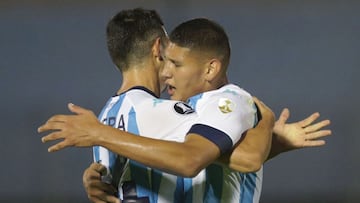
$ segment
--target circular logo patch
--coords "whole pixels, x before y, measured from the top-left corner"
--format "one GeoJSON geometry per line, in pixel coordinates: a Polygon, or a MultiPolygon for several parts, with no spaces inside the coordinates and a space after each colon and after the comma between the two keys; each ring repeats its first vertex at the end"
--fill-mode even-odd
{"type": "Polygon", "coordinates": [[[235,105],[230,99],[226,98],[221,98],[220,100],[219,98],[218,106],[219,110],[223,113],[228,113],[232,112],[235,108],[235,105]]]}
{"type": "Polygon", "coordinates": [[[174,106],[175,111],[180,114],[189,114],[195,112],[195,110],[191,108],[192,107],[187,104],[183,102],[177,102],[174,106]]]}

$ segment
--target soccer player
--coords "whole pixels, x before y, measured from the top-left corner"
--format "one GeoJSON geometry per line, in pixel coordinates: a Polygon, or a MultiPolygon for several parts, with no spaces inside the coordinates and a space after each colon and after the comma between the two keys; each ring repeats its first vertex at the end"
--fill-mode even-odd
{"type": "MultiPolygon", "coordinates": [[[[51,135],[44,137],[43,141],[47,141],[53,139],[64,138],[66,140],[49,149],[52,150],[58,150],[63,147],[72,145],[81,146],[103,145],[117,153],[138,161],[147,165],[177,174],[188,176],[196,175],[203,168],[213,162],[223,153],[231,149],[234,143],[238,141],[242,132],[254,125],[254,121],[256,117],[252,108],[252,104],[248,94],[237,88],[231,85],[224,86],[226,82],[226,78],[218,76],[216,71],[223,71],[220,60],[209,63],[207,74],[199,75],[199,81],[204,84],[195,83],[199,89],[195,89],[195,94],[200,92],[202,88],[206,90],[214,90],[222,86],[219,90],[205,93],[201,95],[190,100],[194,105],[199,112],[197,113],[192,113],[192,108],[187,107],[185,103],[174,103],[170,105],[177,113],[187,115],[194,119],[188,135],[185,137],[186,132],[179,137],[172,130],[169,135],[173,134],[173,138],[165,138],[169,140],[173,139],[179,142],[166,142],[158,140],[147,139],[123,133],[121,137],[116,137],[111,135],[119,134],[117,130],[99,125],[94,118],[86,125],[82,125],[82,129],[78,128],[80,119],[85,117],[89,118],[93,115],[80,107],[70,105],[71,110],[79,114],[77,117],[55,116],[44,126],[40,128],[40,131],[51,129],[61,129],[61,131],[53,133],[51,135]],[[237,117],[241,113],[234,111],[243,106],[246,110],[246,106],[250,106],[249,107],[243,118],[250,117],[244,120],[246,126],[239,131],[235,125],[235,131],[227,130],[221,122],[225,117],[229,123],[235,123],[230,120],[237,117]],[[215,109],[218,111],[215,118],[210,117],[215,109]],[[79,139],[70,135],[81,135],[87,135],[79,139]],[[175,155],[180,155],[178,160],[174,160],[175,155]],[[205,98],[213,102],[202,102],[205,98]],[[237,98],[242,93],[242,100],[237,98]],[[211,109],[212,106],[213,111],[208,111],[207,108],[211,109]],[[215,75],[207,75],[208,72],[215,75]],[[191,162],[187,162],[189,158],[191,162]],[[216,100],[211,100],[211,97],[216,100]],[[219,134],[223,136],[216,136],[219,134]]],[[[193,179],[184,179],[177,177],[174,180],[170,175],[151,169],[145,168],[130,160],[130,170],[132,166],[132,178],[143,182],[136,184],[137,194],[134,198],[140,200],[145,198],[152,202],[159,202],[163,201],[172,202],[176,200],[182,202],[189,199],[180,199],[183,198],[204,198],[203,201],[212,201],[215,199],[229,201],[239,198],[240,190],[234,190],[238,193],[234,198],[219,195],[216,190],[218,185],[207,178],[205,183],[203,179],[213,171],[218,172],[223,169],[215,165],[193,179]],[[170,193],[164,192],[174,189],[161,184],[165,181],[173,182],[176,181],[176,189],[170,193]],[[197,184],[197,180],[201,181],[199,185],[206,184],[208,187],[193,187],[192,184],[197,184]],[[177,190],[185,190],[188,194],[182,197],[182,192],[178,193],[177,190]],[[147,174],[151,174],[151,180],[148,176],[142,177],[137,174],[147,174]],[[153,190],[156,188],[159,196],[153,191],[146,191],[149,187],[153,190]],[[205,196],[198,194],[205,193],[205,196]],[[162,180],[157,182],[157,178],[162,180]]],[[[134,88],[130,90],[125,81],[125,78],[133,78],[123,68],[124,84],[118,92],[122,94],[109,100],[107,107],[114,110],[115,114],[105,108],[101,114],[100,119],[108,124],[145,136],[150,135],[151,137],[162,134],[155,129],[155,134],[142,134],[140,128],[132,126],[135,122],[130,121],[136,117],[136,124],[141,125],[140,116],[139,112],[135,106],[143,103],[147,110],[159,107],[163,104],[166,105],[171,102],[152,98],[151,102],[147,102],[151,95],[144,96],[142,88],[134,88]],[[130,101],[134,102],[125,113],[121,113],[117,114],[116,109],[121,106],[123,109],[123,102],[128,103],[126,97],[131,98],[130,101]],[[150,108],[152,103],[154,108],[150,108]]],[[[125,57],[125,63],[122,67],[129,68],[128,62],[132,65],[136,65],[156,63],[160,62],[161,58],[157,55],[160,42],[159,40],[152,40],[157,46],[151,46],[152,56],[148,63],[138,63],[138,61],[132,59],[143,59],[141,54],[126,61],[127,57],[125,57]]],[[[184,53],[183,50],[171,50],[172,42],[165,52],[165,59],[168,64],[167,74],[171,74],[172,64],[181,68],[176,57],[170,53],[184,53]]],[[[183,95],[181,91],[181,86],[177,86],[178,83],[170,86],[170,93],[172,97],[177,96],[182,99],[183,95]]],[[[149,72],[143,72],[141,68],[136,70],[137,74],[140,72],[153,79],[155,69],[149,72]]],[[[161,120],[161,116],[154,111],[149,110],[155,114],[151,114],[145,119],[147,123],[152,120],[154,115],[158,115],[157,119],[161,120]]],[[[231,171],[229,177],[234,177],[240,179],[234,183],[238,184],[242,176],[231,171]]],[[[110,49],[118,39],[114,38],[108,39],[110,49]]],[[[113,57],[114,62],[118,65],[124,60],[115,61],[113,57]]],[[[145,83],[138,84],[143,86],[150,85],[145,83]]],[[[131,182],[127,185],[133,189],[131,182]]],[[[172,76],[168,75],[167,77],[169,81],[172,76]]],[[[253,136],[246,136],[245,140],[253,136]]],[[[240,185],[234,185],[239,189],[240,185]]],[[[168,127],[165,124],[161,127],[168,127]]],[[[230,190],[225,190],[230,192],[234,195],[230,190]]],[[[155,137],[163,139],[162,137],[155,137]]],[[[181,127],[179,133],[183,127],[181,127]]]]}

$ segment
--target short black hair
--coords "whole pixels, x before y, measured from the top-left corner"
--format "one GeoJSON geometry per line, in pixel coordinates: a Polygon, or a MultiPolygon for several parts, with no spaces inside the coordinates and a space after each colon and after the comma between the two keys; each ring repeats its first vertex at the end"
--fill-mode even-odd
{"type": "Polygon", "coordinates": [[[157,38],[166,36],[161,18],[155,10],[147,10],[139,8],[128,10],[124,10],[118,13],[108,22],[106,30],[107,42],[108,49],[112,60],[121,72],[127,70],[130,65],[134,63],[141,62],[142,59],[151,53],[151,48],[157,38]]]}
{"type": "Polygon", "coordinates": [[[175,44],[179,46],[188,48],[192,50],[196,50],[200,51],[204,53],[213,53],[222,63],[225,71],[229,63],[230,57],[230,45],[228,37],[225,31],[222,26],[215,22],[205,18],[196,18],[180,24],[172,31],[169,37],[170,41],[175,44]]]}

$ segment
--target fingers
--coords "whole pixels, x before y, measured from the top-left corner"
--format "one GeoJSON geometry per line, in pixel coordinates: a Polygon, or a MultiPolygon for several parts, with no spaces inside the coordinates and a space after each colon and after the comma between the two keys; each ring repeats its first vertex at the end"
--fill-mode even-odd
{"type": "Polygon", "coordinates": [[[93,112],[89,110],[82,107],[76,105],[72,103],[69,103],[68,105],[68,109],[72,112],[80,115],[81,114],[93,114],[93,112]]]}
{"type": "Polygon", "coordinates": [[[305,140],[313,140],[325,137],[331,135],[332,131],[330,130],[320,130],[322,131],[318,131],[311,133],[305,135],[305,140]]]}
{"type": "Polygon", "coordinates": [[[45,123],[45,124],[41,126],[37,129],[38,133],[40,133],[51,130],[61,130],[63,126],[63,122],[51,121],[50,120],[45,123]]]}
{"type": "Polygon", "coordinates": [[[260,112],[264,112],[266,111],[270,113],[271,112],[273,114],[272,110],[264,103],[256,97],[253,97],[254,102],[255,102],[258,107],[260,111],[260,112]]]}
{"type": "Polygon", "coordinates": [[[309,125],[313,122],[318,118],[320,117],[320,114],[317,112],[314,113],[308,117],[303,120],[298,122],[299,123],[301,127],[305,127],[309,125]]]}
{"type": "Polygon", "coordinates": [[[88,196],[89,200],[94,203],[107,203],[107,202],[100,199],[95,196],[88,196]]]}
{"type": "Polygon", "coordinates": [[[40,133],[51,130],[60,130],[64,128],[64,123],[71,123],[74,117],[73,115],[56,115],[47,120],[47,122],[38,128],[37,131],[40,133]]]}
{"type": "Polygon", "coordinates": [[[267,108],[268,108],[263,102],[256,97],[253,97],[253,99],[256,104],[260,109],[261,110],[267,108]]]}
{"type": "Polygon", "coordinates": [[[105,175],[107,172],[107,170],[105,166],[101,164],[97,163],[92,163],[89,168],[90,169],[91,169],[100,174],[101,175],[105,175]]]}
{"type": "Polygon", "coordinates": [[[89,168],[88,168],[84,171],[83,178],[83,184],[88,195],[88,198],[93,202],[115,202],[113,203],[119,202],[119,199],[113,195],[116,191],[116,189],[112,186],[101,181],[101,172],[102,174],[105,169],[106,172],[106,167],[100,164],[96,163],[92,163],[89,168]]]}
{"type": "Polygon", "coordinates": [[[277,119],[277,123],[281,124],[285,124],[288,119],[290,116],[290,112],[288,108],[284,108],[281,113],[278,120],[277,119]]]}
{"type": "Polygon", "coordinates": [[[65,140],[63,141],[58,143],[48,148],[48,152],[55,152],[70,146],[72,146],[72,144],[70,144],[65,140]]]}
{"type": "Polygon", "coordinates": [[[325,145],[327,143],[323,140],[312,140],[304,142],[303,147],[316,147],[325,145]]]}
{"type": "Polygon", "coordinates": [[[304,128],[305,132],[308,133],[314,132],[320,129],[329,125],[330,125],[330,120],[323,120],[323,121],[316,123],[312,125],[310,125],[304,128]]]}
{"type": "Polygon", "coordinates": [[[91,200],[91,202],[98,203],[120,203],[120,201],[117,197],[104,193],[100,194],[99,194],[92,196],[88,196],[89,200],[91,200]]]}
{"type": "Polygon", "coordinates": [[[58,139],[62,139],[66,136],[63,135],[63,133],[54,132],[52,133],[51,133],[48,135],[41,138],[41,141],[44,143],[51,141],[58,140],[58,139]]]}

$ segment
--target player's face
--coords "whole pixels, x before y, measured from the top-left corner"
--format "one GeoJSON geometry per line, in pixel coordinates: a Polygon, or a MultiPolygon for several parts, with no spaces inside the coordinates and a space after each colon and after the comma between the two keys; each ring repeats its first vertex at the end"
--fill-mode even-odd
{"type": "Polygon", "coordinates": [[[162,73],[163,73],[164,64],[165,64],[163,56],[164,56],[164,51],[168,43],[169,42],[167,38],[164,38],[159,45],[160,55],[161,62],[159,64],[159,75],[160,91],[162,92],[166,91],[167,85],[166,87],[165,81],[166,79],[162,73]]]}
{"type": "Polygon", "coordinates": [[[186,101],[190,97],[202,92],[204,92],[206,81],[204,77],[206,72],[205,63],[196,52],[184,47],[180,47],[175,44],[170,42],[165,49],[163,53],[164,63],[165,61],[164,67],[162,72],[162,76],[165,77],[165,82],[168,87],[168,93],[171,99],[176,100],[186,101]]]}

